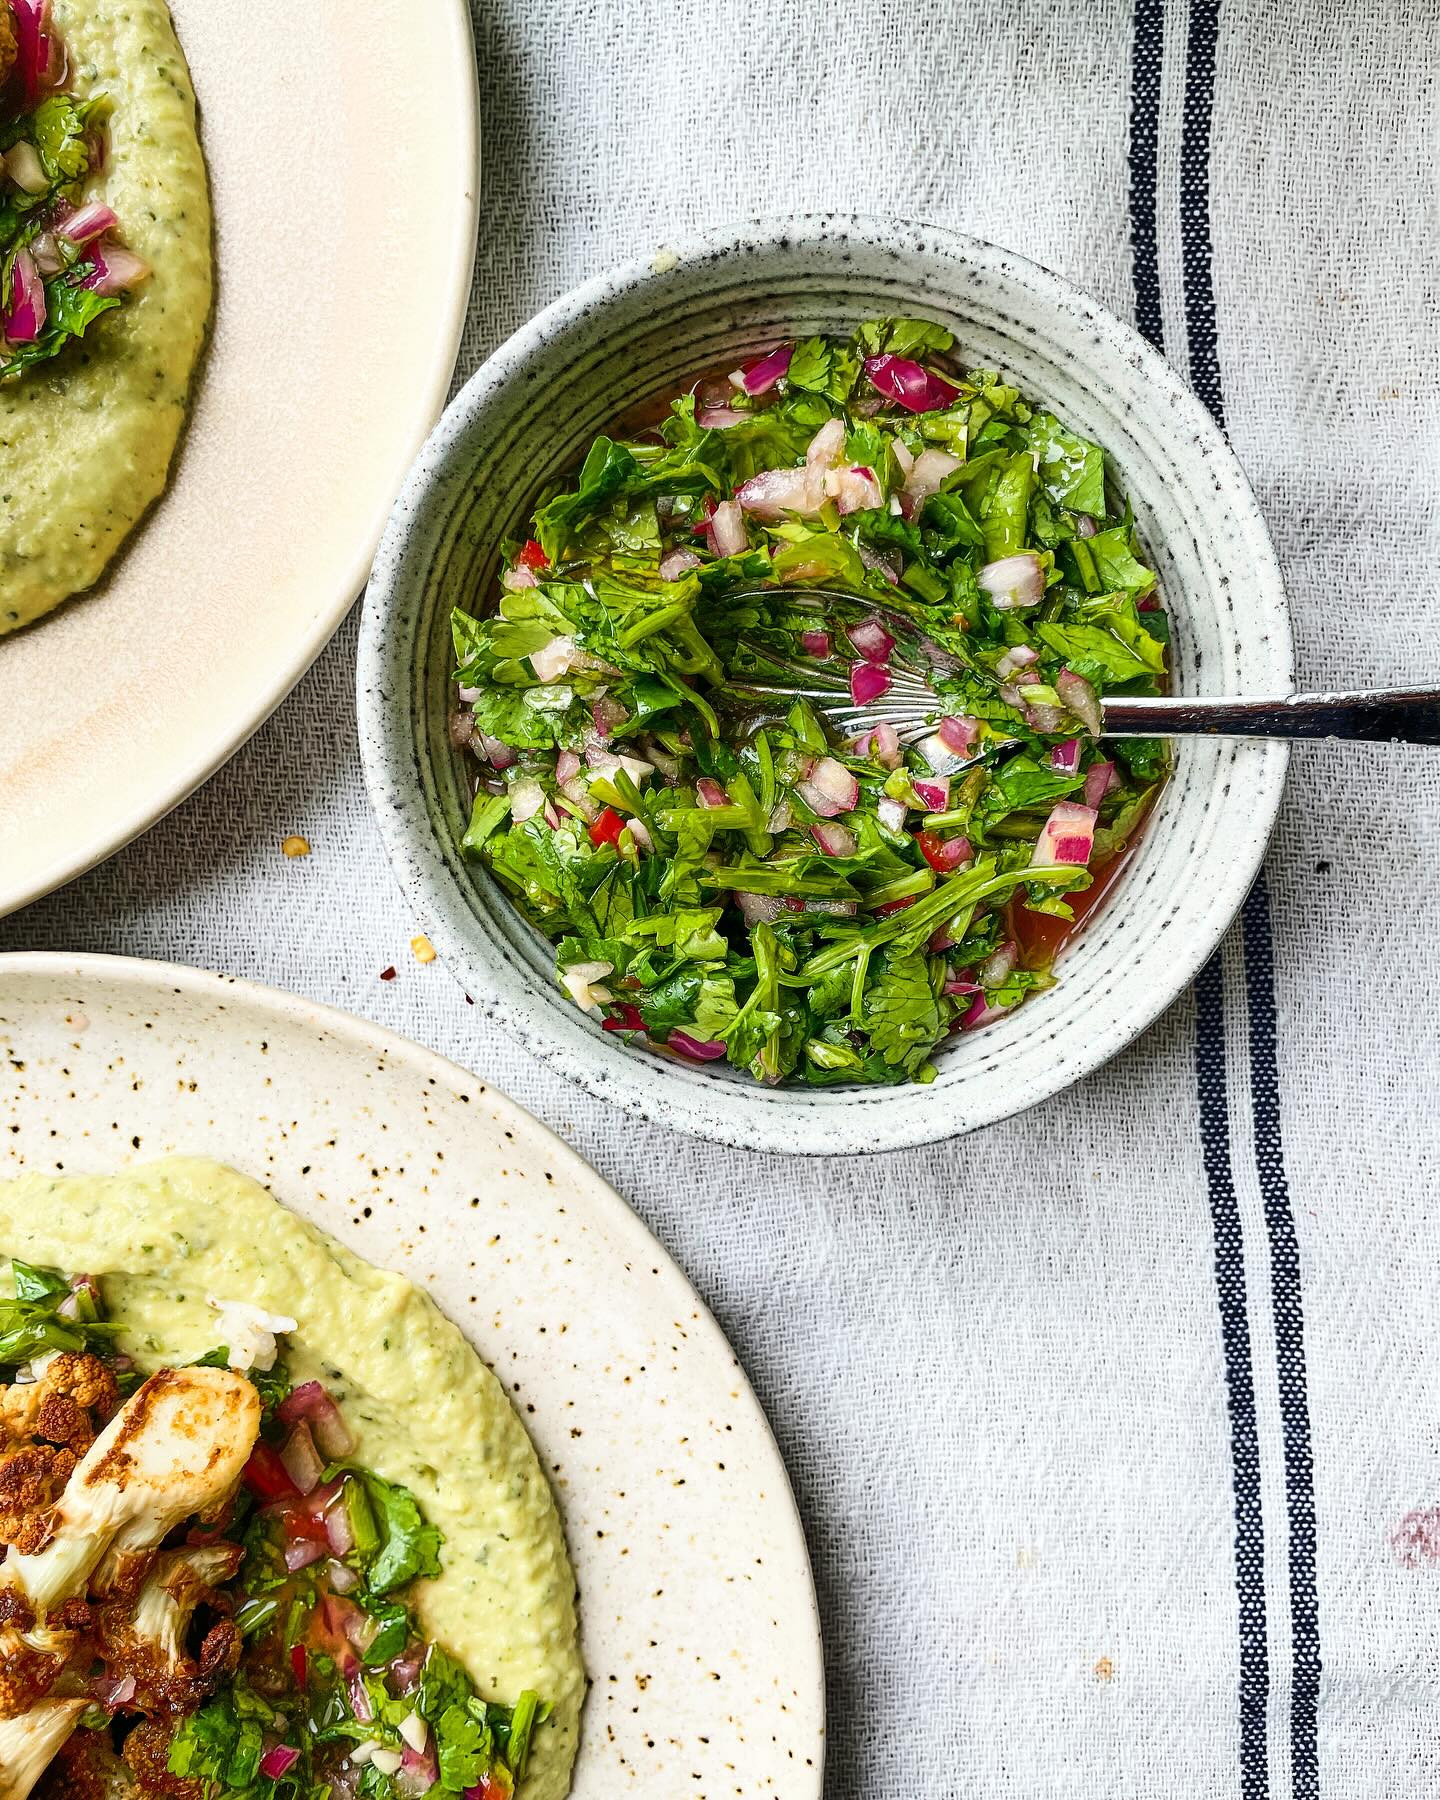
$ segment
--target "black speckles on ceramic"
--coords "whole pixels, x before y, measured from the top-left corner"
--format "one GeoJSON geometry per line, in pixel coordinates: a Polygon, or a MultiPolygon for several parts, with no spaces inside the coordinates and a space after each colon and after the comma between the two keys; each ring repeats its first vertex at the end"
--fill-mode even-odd
{"type": "Polygon", "coordinates": [[[455,1066],[372,1026],[293,997],[198,971],[116,959],[46,955],[0,956],[1,1178],[27,1171],[102,1172],[179,1153],[222,1159],[267,1184],[281,1200],[369,1260],[408,1275],[463,1329],[507,1389],[553,1482],[578,1582],[582,1649],[590,1681],[572,1790],[576,1800],[607,1800],[626,1793],[718,1800],[773,1794],[787,1800],[819,1800],[823,1754],[823,1675],[812,1582],[801,1528],[774,1440],[728,1344],[688,1282],[622,1200],[541,1124],[455,1066]]]}
{"type": "Polygon", "coordinates": [[[1180,691],[1284,694],[1292,687],[1290,628],[1276,560],[1258,506],[1220,431],[1179,378],[1132,330],[1059,278],[997,247],[930,226],[822,215],[750,224],[662,247],[653,258],[593,281],[546,310],[494,354],[453,403],[413,471],[383,542],[366,599],[358,675],[361,742],[372,799],[399,879],[447,964],[480,1006],[547,1063],[634,1115],[742,1147],[817,1155],[886,1150],[945,1138],[1022,1110],[1097,1067],[1137,1035],[1183,990],[1218,943],[1259,868],[1283,786],[1288,753],[1282,745],[1187,743],[1151,828],[1122,879],[1063,957],[1058,987],[944,1052],[928,1088],[764,1088],[729,1070],[698,1069],[624,1045],[575,1008],[553,979],[550,949],[457,849],[468,808],[464,771],[447,738],[451,607],[484,604],[499,552],[547,478],[572,463],[598,431],[635,400],[672,389],[698,368],[733,362],[782,335],[848,329],[870,315],[904,312],[943,320],[971,363],[1000,368],[1111,452],[1173,619],[1172,653],[1180,691]]]}

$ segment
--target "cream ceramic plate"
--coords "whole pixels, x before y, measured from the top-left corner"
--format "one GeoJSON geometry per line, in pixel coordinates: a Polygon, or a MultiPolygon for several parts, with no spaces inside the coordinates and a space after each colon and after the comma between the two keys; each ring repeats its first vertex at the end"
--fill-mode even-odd
{"type": "Polygon", "coordinates": [[[346,0],[256,1],[170,0],[195,81],[215,206],[217,302],[213,337],[168,492],[99,588],[0,644],[0,915],[76,875],[148,826],[216,769],[276,705],[325,643],[360,589],[402,475],[443,404],[459,340],[474,253],[477,180],[475,61],[465,0],[368,0],[362,20],[346,0]]]}
{"type": "Polygon", "coordinates": [[[583,1654],[591,1680],[572,1792],[580,1800],[613,1800],[620,1794],[701,1800],[813,1800],[822,1785],[822,1670],[810,1567],[786,1476],[765,1420],[724,1338],[687,1281],[620,1198],[530,1115],[443,1059],[347,1016],[268,990],[192,970],[105,957],[0,956],[0,1060],[6,1095],[0,1177],[36,1168],[97,1172],[182,1151],[217,1157],[262,1179],[289,1205],[368,1259],[410,1275],[468,1334],[512,1394],[554,1484],[579,1583],[583,1654]]]}

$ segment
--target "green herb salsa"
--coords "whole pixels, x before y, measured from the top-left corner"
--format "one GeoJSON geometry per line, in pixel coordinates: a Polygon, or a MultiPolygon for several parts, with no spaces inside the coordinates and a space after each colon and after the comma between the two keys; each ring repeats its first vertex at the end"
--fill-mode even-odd
{"type": "Polygon", "coordinates": [[[935,1052],[953,1033],[979,1028],[1051,985],[1054,950],[1136,835],[1169,768],[1159,741],[1098,742],[1101,696],[1159,693],[1166,679],[1167,622],[1103,451],[992,372],[959,370],[948,330],[921,320],[870,321],[850,339],[819,337],[774,347],[728,377],[703,377],[654,425],[595,441],[578,472],[545,493],[525,536],[505,545],[497,605],[453,614],[458,696],[451,737],[479,767],[465,847],[555,945],[557,980],[607,1030],[688,1060],[819,1085],[933,1079],[935,1052]],[[806,699],[746,709],[735,690],[757,677],[805,686],[805,674],[882,710],[893,682],[924,679],[935,705],[913,740],[884,725],[846,736],[806,699]],[[841,599],[820,606],[797,589],[837,590],[841,599]]]}

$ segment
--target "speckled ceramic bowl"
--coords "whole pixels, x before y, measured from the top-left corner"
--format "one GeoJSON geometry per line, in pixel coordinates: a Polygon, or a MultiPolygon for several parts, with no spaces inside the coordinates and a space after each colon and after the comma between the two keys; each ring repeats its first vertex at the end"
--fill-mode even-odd
{"type": "Polygon", "coordinates": [[[1172,616],[1175,681],[1180,691],[1283,693],[1291,687],[1291,637],[1278,568],[1260,510],[1219,429],[1173,371],[1132,330],[1052,274],[997,247],[932,227],[826,215],[738,226],[658,250],[652,259],[594,280],[547,309],[496,352],[455,400],[413,470],[378,555],[365,608],[358,677],[361,738],[370,790],[397,874],[445,960],[479,1005],[538,1056],[625,1111],[705,1136],[764,1150],[827,1154],[882,1150],[936,1140],[992,1122],[1045,1098],[1113,1056],[1171,1004],[1217,945],[1259,867],[1281,794],[1288,753],[1280,745],[1187,743],[1152,824],[1123,876],[1062,956],[1057,987],[941,1054],[934,1084],[900,1089],[775,1087],[627,1047],[576,1008],[554,981],[550,948],[457,848],[468,810],[467,771],[447,741],[451,606],[483,604],[498,567],[498,544],[526,514],[543,480],[573,464],[592,437],[634,401],[676,388],[699,368],[733,363],[780,336],[852,328],[865,317],[899,313],[943,320],[967,361],[1000,368],[1112,453],[1172,616]]]}

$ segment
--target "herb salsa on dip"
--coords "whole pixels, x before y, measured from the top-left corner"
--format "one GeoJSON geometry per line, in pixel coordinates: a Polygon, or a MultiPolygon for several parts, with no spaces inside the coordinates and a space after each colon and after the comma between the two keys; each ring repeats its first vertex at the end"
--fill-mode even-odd
{"type": "Polygon", "coordinates": [[[480,765],[465,844],[555,945],[559,983],[606,1028],[698,1063],[726,1061],[768,1083],[929,1081],[937,1048],[954,1032],[977,1029],[1051,984],[1054,952],[1135,836],[1169,767],[1163,745],[1144,739],[1099,746],[1101,694],[1161,691],[1168,624],[1100,450],[992,372],[958,370],[948,330],[921,320],[870,321],[848,340],[820,337],[778,345],[728,376],[703,378],[628,442],[598,437],[577,473],[547,493],[523,539],[507,544],[496,612],[453,614],[459,695],[452,736],[480,765]],[[724,703],[727,683],[768,674],[766,655],[843,674],[857,703],[883,698],[896,663],[919,667],[938,697],[932,731],[909,747],[887,725],[841,740],[803,698],[758,724],[724,703]],[[795,592],[811,584],[849,597],[825,608],[795,592]]]}

